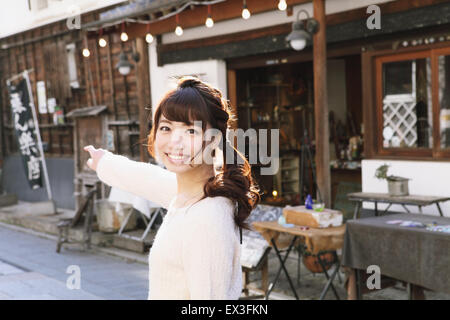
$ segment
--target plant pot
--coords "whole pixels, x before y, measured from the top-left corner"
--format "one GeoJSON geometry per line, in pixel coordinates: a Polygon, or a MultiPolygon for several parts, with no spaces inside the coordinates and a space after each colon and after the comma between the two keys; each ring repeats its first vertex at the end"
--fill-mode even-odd
{"type": "MultiPolygon", "coordinates": [[[[95,210],[98,224],[100,232],[109,233],[114,233],[119,231],[120,227],[127,216],[133,211],[133,207],[130,205],[121,203],[117,205],[105,199],[95,201],[95,210]]],[[[137,223],[136,214],[131,214],[126,227],[125,227],[124,231],[127,231],[135,229],[137,223]]]]}
{"type": "MultiPolygon", "coordinates": [[[[302,259],[303,263],[307,269],[313,273],[320,273],[324,272],[319,262],[317,255],[316,255],[306,254],[308,255],[303,255],[302,259]]],[[[335,257],[333,253],[331,252],[326,252],[328,253],[321,254],[321,259],[324,264],[325,270],[329,270],[334,262],[335,262],[335,257]]]]}
{"type": "Polygon", "coordinates": [[[391,178],[387,179],[388,183],[388,192],[390,196],[404,196],[409,195],[409,189],[408,185],[409,179],[401,177],[389,177],[391,178]]]}

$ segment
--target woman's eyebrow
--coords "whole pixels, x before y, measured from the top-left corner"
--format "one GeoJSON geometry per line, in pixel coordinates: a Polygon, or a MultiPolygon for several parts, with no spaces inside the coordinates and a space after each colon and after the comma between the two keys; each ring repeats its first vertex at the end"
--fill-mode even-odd
{"type": "Polygon", "coordinates": [[[179,122],[175,121],[175,125],[173,122],[166,119],[161,119],[159,122],[160,124],[165,123],[171,125],[180,126],[178,125],[191,127],[193,126],[202,128],[201,127],[201,120],[199,124],[197,121],[193,122],[192,121],[184,122],[183,122],[179,124],[177,123],[179,122]]]}
{"type": "Polygon", "coordinates": [[[160,123],[163,123],[172,124],[171,121],[162,119],[161,118],[160,123]]]}

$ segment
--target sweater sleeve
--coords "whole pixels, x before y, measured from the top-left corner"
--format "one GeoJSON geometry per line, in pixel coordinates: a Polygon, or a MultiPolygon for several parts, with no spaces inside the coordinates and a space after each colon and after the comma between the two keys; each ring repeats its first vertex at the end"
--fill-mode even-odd
{"type": "Polygon", "coordinates": [[[177,188],[176,176],[175,174],[156,165],[131,160],[123,156],[117,155],[110,152],[106,152],[99,161],[97,168],[97,175],[101,181],[109,185],[134,194],[151,201],[157,203],[166,208],[167,208],[172,198],[175,196],[177,188]]]}
{"type": "Polygon", "coordinates": [[[230,211],[230,206],[221,206],[216,204],[207,207],[203,206],[188,213],[193,217],[190,222],[186,227],[186,233],[183,239],[183,255],[182,253],[183,266],[190,294],[190,299],[197,300],[224,300],[229,299],[230,289],[232,285],[233,269],[236,247],[234,224],[230,211]]]}

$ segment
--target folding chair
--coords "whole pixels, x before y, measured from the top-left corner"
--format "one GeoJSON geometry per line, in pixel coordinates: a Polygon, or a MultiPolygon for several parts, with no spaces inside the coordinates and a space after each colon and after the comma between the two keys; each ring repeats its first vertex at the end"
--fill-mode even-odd
{"type": "Polygon", "coordinates": [[[253,232],[247,232],[248,234],[243,236],[241,251],[241,264],[243,275],[243,288],[242,293],[245,294],[238,299],[242,300],[246,300],[264,298],[268,290],[268,255],[271,249],[266,240],[250,235],[253,232]],[[251,272],[257,272],[261,271],[261,284],[260,288],[249,287],[249,276],[251,272]],[[257,292],[257,295],[249,295],[249,290],[257,292]]]}
{"type": "Polygon", "coordinates": [[[131,210],[124,219],[118,232],[119,236],[139,241],[144,241],[146,237],[150,231],[155,222],[157,218],[160,214],[162,218],[165,213],[165,210],[157,204],[113,187],[111,190],[108,200],[112,202],[116,202],[116,208],[120,206],[120,202],[121,203],[131,204],[135,210],[131,210]],[[139,213],[143,219],[143,220],[146,225],[146,227],[143,233],[140,237],[128,235],[123,233],[129,221],[131,216],[135,212],[139,213]]]}

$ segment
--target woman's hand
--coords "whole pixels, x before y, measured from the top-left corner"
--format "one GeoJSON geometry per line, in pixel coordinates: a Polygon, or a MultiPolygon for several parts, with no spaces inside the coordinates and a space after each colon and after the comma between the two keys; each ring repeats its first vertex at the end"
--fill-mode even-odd
{"type": "Polygon", "coordinates": [[[97,170],[97,165],[101,158],[106,152],[104,149],[97,149],[92,146],[93,145],[89,145],[82,148],[86,151],[89,152],[91,158],[88,159],[87,162],[88,167],[95,171],[97,170]]]}

